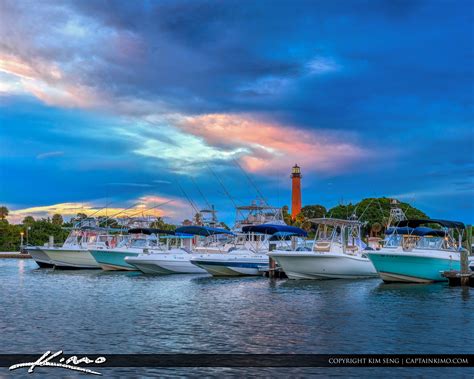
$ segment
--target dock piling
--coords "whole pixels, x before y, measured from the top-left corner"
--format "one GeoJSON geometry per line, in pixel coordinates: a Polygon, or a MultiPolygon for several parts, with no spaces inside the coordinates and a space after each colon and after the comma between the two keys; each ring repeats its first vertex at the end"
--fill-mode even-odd
{"type": "Polygon", "coordinates": [[[472,240],[472,225],[467,225],[466,232],[466,238],[467,250],[469,251],[469,255],[471,256],[473,255],[472,246],[473,241],[472,240]]]}
{"type": "Polygon", "coordinates": [[[472,255],[472,229],[471,225],[467,225],[466,230],[466,249],[462,249],[461,254],[461,263],[460,261],[461,267],[461,286],[469,286],[470,275],[469,272],[470,271],[469,266],[468,256],[472,255]]]}
{"type": "Polygon", "coordinates": [[[443,276],[448,279],[450,286],[461,286],[465,287],[469,286],[474,287],[474,272],[471,272],[469,266],[469,258],[472,254],[472,226],[467,224],[466,231],[466,248],[463,248],[463,245],[459,246],[460,252],[460,271],[452,270],[443,272],[443,276]]]}
{"type": "MultiPolygon", "coordinates": [[[[273,279],[275,276],[276,262],[270,256],[269,258],[269,278],[273,279]]],[[[270,243],[269,246],[269,251],[271,251],[275,250],[276,246],[274,243],[270,243]]]]}

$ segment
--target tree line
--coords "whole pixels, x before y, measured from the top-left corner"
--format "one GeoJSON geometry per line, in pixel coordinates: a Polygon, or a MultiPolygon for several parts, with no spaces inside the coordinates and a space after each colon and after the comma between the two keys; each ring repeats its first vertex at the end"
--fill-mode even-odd
{"type": "MultiPolygon", "coordinates": [[[[88,217],[83,213],[79,213],[69,221],[65,222],[61,214],[55,214],[51,217],[36,219],[32,216],[26,216],[20,224],[10,224],[7,219],[9,212],[8,208],[4,206],[0,206],[0,251],[19,251],[22,238],[24,244],[36,246],[40,246],[49,241],[49,237],[53,236],[54,242],[60,244],[64,242],[75,223],[88,217]]],[[[101,216],[97,218],[98,226],[119,229],[124,229],[123,225],[120,225],[116,220],[101,216]]],[[[166,230],[174,230],[176,226],[165,222],[162,217],[157,217],[151,225],[151,227],[166,230]]]]}
{"type": "MultiPolygon", "coordinates": [[[[297,226],[307,230],[311,234],[315,232],[315,227],[310,220],[316,218],[329,217],[341,219],[348,219],[353,216],[364,223],[363,231],[364,235],[368,235],[373,230],[383,231],[387,225],[392,207],[391,199],[383,197],[381,198],[367,198],[355,203],[341,204],[329,209],[322,205],[307,205],[302,208],[300,213],[293,220],[287,206],[283,206],[283,214],[284,220],[287,224],[297,226]]],[[[398,202],[397,206],[402,210],[408,219],[420,219],[429,218],[424,212],[416,208],[405,202],[398,202]]]]}

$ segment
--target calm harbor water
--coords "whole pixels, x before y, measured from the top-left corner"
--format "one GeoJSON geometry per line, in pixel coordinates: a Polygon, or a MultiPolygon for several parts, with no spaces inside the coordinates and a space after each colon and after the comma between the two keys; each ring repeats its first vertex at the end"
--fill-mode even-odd
{"type": "MultiPolygon", "coordinates": [[[[139,273],[105,272],[98,270],[77,271],[39,270],[33,260],[0,259],[0,353],[36,353],[62,349],[68,354],[79,353],[333,353],[474,353],[474,289],[449,288],[446,284],[422,285],[387,285],[376,279],[353,281],[273,281],[263,278],[214,278],[206,276],[147,276],[139,273]]],[[[223,374],[231,376],[258,374],[265,376],[279,374],[360,376],[381,375],[455,375],[473,377],[473,369],[334,369],[249,369],[241,370],[219,369],[184,370],[160,369],[100,369],[104,374],[128,376],[170,376],[187,374],[217,376],[223,374]]],[[[0,376],[14,375],[5,369],[0,369],[0,376]]],[[[57,372],[62,376],[69,372],[57,372]]]]}

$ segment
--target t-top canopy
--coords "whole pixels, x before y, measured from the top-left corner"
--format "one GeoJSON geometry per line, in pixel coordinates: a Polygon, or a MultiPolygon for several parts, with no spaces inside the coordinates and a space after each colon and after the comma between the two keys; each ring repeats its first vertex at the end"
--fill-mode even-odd
{"type": "Polygon", "coordinates": [[[194,237],[194,235],[190,234],[179,233],[175,233],[173,234],[164,236],[160,236],[160,239],[189,239],[194,237]]]}
{"type": "Polygon", "coordinates": [[[285,233],[287,236],[291,234],[292,235],[306,237],[308,233],[302,229],[295,227],[286,225],[270,224],[259,224],[261,225],[244,226],[241,230],[245,233],[259,233],[273,235],[277,233],[285,233]]]}
{"type": "Polygon", "coordinates": [[[362,225],[362,223],[358,220],[349,220],[333,218],[312,218],[314,219],[309,219],[310,222],[316,224],[328,225],[332,226],[347,225],[362,225]]]}
{"type": "Polygon", "coordinates": [[[236,209],[239,210],[246,210],[250,211],[255,210],[277,210],[280,208],[268,205],[263,205],[251,204],[253,205],[237,206],[236,209]]]}
{"type": "Polygon", "coordinates": [[[87,231],[92,230],[90,231],[107,232],[125,232],[128,230],[125,228],[101,227],[97,226],[96,227],[88,226],[85,226],[81,227],[63,227],[60,229],[67,230],[76,230],[87,231]]]}
{"type": "Polygon", "coordinates": [[[385,234],[388,235],[394,234],[403,235],[410,235],[413,233],[414,229],[415,228],[407,227],[390,227],[386,230],[385,234]]]}
{"type": "Polygon", "coordinates": [[[416,228],[421,225],[428,224],[437,224],[447,228],[451,228],[464,229],[465,225],[461,222],[444,220],[434,219],[418,219],[414,220],[404,220],[399,222],[398,225],[400,227],[408,226],[409,227],[416,228]]]}
{"type": "Polygon", "coordinates": [[[270,236],[270,241],[286,240],[290,240],[295,234],[294,233],[284,232],[278,232],[270,236]]]}
{"type": "Polygon", "coordinates": [[[418,227],[414,229],[413,234],[419,236],[437,236],[442,237],[446,236],[446,232],[442,230],[438,230],[426,227],[418,227]]]}
{"type": "Polygon", "coordinates": [[[217,228],[202,226],[193,225],[189,226],[184,226],[177,228],[175,232],[177,233],[184,234],[188,234],[204,236],[209,236],[219,234],[224,234],[233,235],[235,234],[230,231],[222,228],[217,228]]]}
{"type": "Polygon", "coordinates": [[[392,234],[405,235],[409,235],[421,237],[426,236],[444,236],[447,234],[442,230],[438,230],[426,227],[418,227],[414,228],[403,226],[405,227],[394,227],[388,228],[385,234],[389,235],[392,234]]]}
{"type": "Polygon", "coordinates": [[[133,228],[128,230],[129,235],[130,234],[144,234],[148,235],[155,234],[176,235],[174,231],[158,229],[156,228],[133,228]]]}

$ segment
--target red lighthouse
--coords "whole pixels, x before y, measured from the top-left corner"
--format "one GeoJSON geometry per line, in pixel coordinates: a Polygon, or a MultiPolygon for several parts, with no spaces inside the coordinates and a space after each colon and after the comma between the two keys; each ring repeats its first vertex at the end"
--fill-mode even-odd
{"type": "Polygon", "coordinates": [[[301,171],[299,166],[296,164],[292,168],[291,178],[292,180],[292,200],[291,215],[294,220],[301,211],[301,202],[302,204],[301,197],[301,171]]]}

